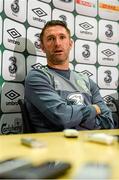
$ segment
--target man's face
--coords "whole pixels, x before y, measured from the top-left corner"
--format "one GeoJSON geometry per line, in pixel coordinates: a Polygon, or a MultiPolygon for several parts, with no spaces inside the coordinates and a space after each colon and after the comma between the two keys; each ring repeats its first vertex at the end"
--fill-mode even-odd
{"type": "Polygon", "coordinates": [[[60,64],[60,65],[65,63],[66,63],[66,61],[70,60],[68,59],[69,57],[69,53],[72,46],[72,40],[70,38],[68,33],[64,27],[59,25],[54,26],[50,27],[49,27],[45,30],[43,38],[43,43],[41,45],[42,50],[46,53],[46,55],[48,62],[52,63],[52,64],[56,65],[60,64]]]}

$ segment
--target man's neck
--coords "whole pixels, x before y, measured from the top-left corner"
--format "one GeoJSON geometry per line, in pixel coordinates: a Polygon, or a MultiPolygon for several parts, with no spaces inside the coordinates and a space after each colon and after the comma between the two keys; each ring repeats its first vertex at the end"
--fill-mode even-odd
{"type": "Polygon", "coordinates": [[[54,71],[67,79],[70,79],[70,69],[59,69],[52,67],[51,67],[47,65],[48,68],[53,70],[54,71]]]}
{"type": "Polygon", "coordinates": [[[62,70],[68,70],[69,68],[69,64],[62,64],[64,65],[60,64],[62,65],[57,64],[59,65],[54,65],[53,63],[53,65],[48,63],[47,65],[52,68],[62,70]]]}

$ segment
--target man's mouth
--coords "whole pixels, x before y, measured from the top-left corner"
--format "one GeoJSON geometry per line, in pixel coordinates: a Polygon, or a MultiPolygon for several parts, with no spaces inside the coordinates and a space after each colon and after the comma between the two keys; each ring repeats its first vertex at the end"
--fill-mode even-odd
{"type": "Polygon", "coordinates": [[[60,50],[57,50],[53,52],[56,54],[60,54],[64,51],[60,50]]]}

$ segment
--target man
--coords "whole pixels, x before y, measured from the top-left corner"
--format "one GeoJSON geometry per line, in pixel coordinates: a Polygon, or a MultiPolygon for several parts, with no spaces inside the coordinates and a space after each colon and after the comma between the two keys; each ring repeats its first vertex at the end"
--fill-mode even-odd
{"type": "Polygon", "coordinates": [[[114,128],[114,124],[112,118],[111,112],[110,111],[104,102],[100,94],[97,86],[92,80],[78,72],[73,71],[69,69],[69,55],[72,45],[72,41],[70,35],[70,31],[65,23],[61,21],[57,20],[53,20],[46,23],[40,35],[41,47],[44,53],[46,53],[47,62],[47,66],[42,66],[38,69],[32,69],[27,76],[25,82],[25,99],[30,118],[34,132],[42,132],[61,131],[68,128],[77,129],[79,130],[106,129],[114,128]]]}

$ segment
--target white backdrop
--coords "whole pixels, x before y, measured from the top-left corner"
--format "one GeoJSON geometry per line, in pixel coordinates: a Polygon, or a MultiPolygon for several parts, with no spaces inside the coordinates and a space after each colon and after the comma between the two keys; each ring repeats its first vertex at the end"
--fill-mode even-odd
{"type": "Polygon", "coordinates": [[[116,111],[114,105],[110,103],[112,97],[118,99],[117,87],[118,89],[118,76],[119,54],[119,1],[117,0],[0,0],[0,73],[1,77],[0,80],[1,90],[0,123],[0,133],[3,134],[18,133],[22,132],[22,118],[17,100],[24,97],[24,79],[29,70],[35,66],[38,67],[39,63],[46,64],[45,54],[41,50],[39,36],[42,28],[46,22],[52,19],[59,19],[65,21],[70,29],[74,45],[70,54],[70,68],[85,74],[86,74],[96,82],[98,83],[101,93],[106,103],[110,104],[110,108],[114,111],[116,111]]]}

